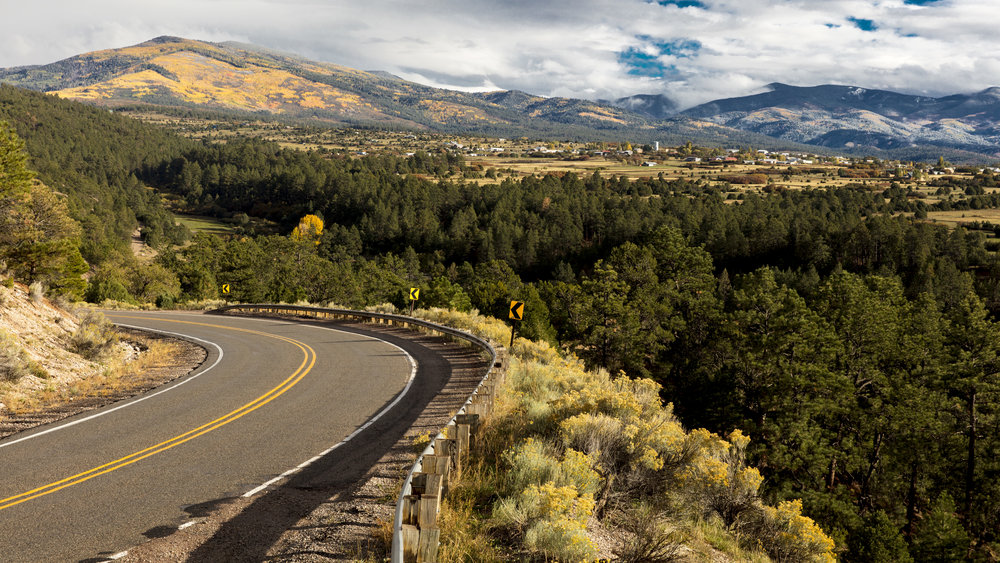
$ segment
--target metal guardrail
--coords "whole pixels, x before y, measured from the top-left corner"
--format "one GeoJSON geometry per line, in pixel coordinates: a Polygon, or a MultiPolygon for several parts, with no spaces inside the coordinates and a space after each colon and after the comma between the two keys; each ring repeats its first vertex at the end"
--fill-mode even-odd
{"type": "MultiPolygon", "coordinates": [[[[467,332],[421,319],[399,315],[351,310],[275,304],[258,304],[250,305],[239,304],[224,306],[208,312],[214,314],[221,314],[233,311],[237,311],[255,314],[291,314],[313,318],[336,318],[366,321],[405,327],[414,326],[467,341],[482,348],[490,357],[489,368],[473,392],[445,427],[454,426],[458,417],[465,414],[485,383],[490,379],[498,357],[497,351],[489,341],[467,332]]],[[[422,472],[424,456],[435,455],[435,444],[445,437],[442,429],[419,456],[407,475],[396,504],[391,551],[391,563],[403,563],[402,527],[403,521],[404,499],[413,492],[412,481],[414,474],[422,472]]]]}

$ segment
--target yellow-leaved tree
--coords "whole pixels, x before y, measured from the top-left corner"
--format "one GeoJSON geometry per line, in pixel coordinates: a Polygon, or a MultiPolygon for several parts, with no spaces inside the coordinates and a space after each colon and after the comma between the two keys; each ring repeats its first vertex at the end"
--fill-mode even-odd
{"type": "Polygon", "coordinates": [[[299,223],[291,233],[291,239],[303,242],[311,242],[315,245],[319,245],[320,239],[322,235],[324,227],[323,220],[314,214],[308,214],[301,218],[299,223]]]}

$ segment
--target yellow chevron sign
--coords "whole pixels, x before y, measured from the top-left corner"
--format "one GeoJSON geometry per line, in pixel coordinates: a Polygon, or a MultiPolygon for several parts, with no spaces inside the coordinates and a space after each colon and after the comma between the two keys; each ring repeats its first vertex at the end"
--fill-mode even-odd
{"type": "Polygon", "coordinates": [[[415,301],[419,299],[420,288],[410,288],[409,297],[410,301],[415,301]]]}
{"type": "Polygon", "coordinates": [[[523,319],[524,302],[516,301],[511,301],[509,316],[510,319],[520,321],[523,319]]]}
{"type": "Polygon", "coordinates": [[[230,285],[231,284],[226,283],[221,285],[221,293],[224,294],[229,294],[231,290],[230,285]]]}

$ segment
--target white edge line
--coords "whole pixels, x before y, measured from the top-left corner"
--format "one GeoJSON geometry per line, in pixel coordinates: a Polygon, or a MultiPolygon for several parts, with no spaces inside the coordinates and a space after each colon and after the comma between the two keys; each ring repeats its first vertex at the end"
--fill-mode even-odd
{"type": "Polygon", "coordinates": [[[400,346],[372,336],[348,332],[332,328],[313,325],[306,325],[323,329],[370,338],[389,345],[403,353],[411,364],[411,371],[406,384],[389,405],[386,406],[375,415],[341,441],[295,467],[277,476],[243,494],[242,498],[249,498],[262,491],[281,480],[299,472],[348,442],[373,424],[398,404],[409,391],[415,379],[418,365],[415,359],[400,346]]]}
{"type": "Polygon", "coordinates": [[[128,555],[129,551],[124,551],[117,553],[108,557],[108,560],[113,561],[120,559],[128,555]]]}
{"type": "Polygon", "coordinates": [[[216,343],[189,335],[137,326],[116,323],[118,326],[169,335],[197,341],[213,346],[218,352],[218,357],[211,365],[198,373],[159,391],[135,399],[106,410],[102,410],[92,415],[55,426],[46,430],[16,439],[0,443],[0,449],[28,440],[89,421],[136,404],[174,389],[195,379],[208,372],[222,361],[224,354],[222,348],[216,343]]]}

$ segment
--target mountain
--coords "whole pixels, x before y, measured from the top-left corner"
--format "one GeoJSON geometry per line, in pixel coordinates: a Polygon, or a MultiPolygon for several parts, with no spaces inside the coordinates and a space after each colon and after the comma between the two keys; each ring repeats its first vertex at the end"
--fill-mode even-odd
{"type": "Polygon", "coordinates": [[[488,130],[492,128],[543,130],[561,126],[596,129],[647,127],[647,118],[612,106],[583,100],[538,97],[518,92],[475,94],[426,87],[383,72],[367,72],[238,43],[211,43],[172,37],[160,37],[132,47],[87,53],[51,64],[0,70],[0,82],[51,93],[64,97],[108,107],[135,106],[178,106],[270,114],[291,118],[317,119],[334,123],[369,124],[439,130],[488,130]]]}
{"type": "Polygon", "coordinates": [[[367,72],[240,43],[214,43],[164,36],[130,47],[86,53],[47,65],[0,69],[0,82],[109,108],[156,108],[169,107],[243,115],[250,113],[299,122],[340,124],[507,136],[558,137],[592,140],[681,143],[689,140],[701,144],[751,144],[769,148],[791,144],[689,117],[662,118],[672,113],[673,103],[662,95],[638,96],[609,103],[567,98],[546,98],[518,91],[467,93],[423,86],[383,72],[367,72]]]}
{"type": "Polygon", "coordinates": [[[773,82],[768,87],[768,91],[754,95],[713,101],[684,111],[681,115],[796,142],[839,149],[859,147],[871,147],[881,149],[899,149],[921,145],[935,145],[994,155],[1000,154],[1000,87],[968,95],[959,94],[940,98],[910,95],[881,90],[872,90],[850,86],[826,85],[811,87],[797,87],[773,82]]]}
{"type": "Polygon", "coordinates": [[[797,87],[774,83],[762,94],[713,101],[679,113],[675,102],[661,94],[643,94],[605,101],[542,97],[519,91],[468,93],[425,86],[382,72],[368,72],[241,43],[214,43],[164,36],[130,47],[86,53],[47,65],[0,69],[0,82],[45,92],[107,108],[182,108],[203,112],[265,116],[288,121],[410,129],[467,134],[568,138],[680,144],[689,140],[699,144],[814,150],[818,147],[857,152],[887,150],[886,156],[906,155],[914,159],[936,158],[943,151],[961,161],[1000,153],[1000,87],[973,94],[936,98],[846,86],[797,87]]]}
{"type": "Polygon", "coordinates": [[[653,119],[660,120],[670,117],[678,113],[678,106],[673,100],[661,94],[640,94],[616,99],[611,105],[629,110],[653,119]]]}

